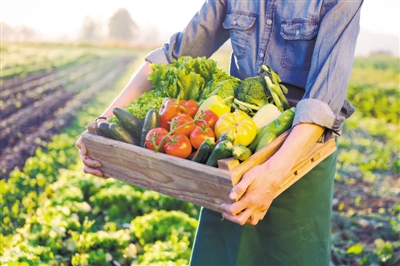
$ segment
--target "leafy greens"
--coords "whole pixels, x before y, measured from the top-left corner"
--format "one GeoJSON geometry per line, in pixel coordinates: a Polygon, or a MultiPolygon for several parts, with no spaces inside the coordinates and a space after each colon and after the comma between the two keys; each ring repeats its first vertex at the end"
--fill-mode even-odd
{"type": "Polygon", "coordinates": [[[207,83],[212,79],[213,75],[218,69],[215,61],[211,59],[207,59],[206,57],[200,57],[194,58],[187,56],[183,56],[176,60],[174,60],[169,64],[159,63],[161,64],[152,64],[151,67],[153,71],[149,76],[149,80],[152,82],[155,89],[164,91],[167,97],[173,98],[177,98],[187,100],[193,99],[193,100],[198,101],[200,95],[207,83]]]}

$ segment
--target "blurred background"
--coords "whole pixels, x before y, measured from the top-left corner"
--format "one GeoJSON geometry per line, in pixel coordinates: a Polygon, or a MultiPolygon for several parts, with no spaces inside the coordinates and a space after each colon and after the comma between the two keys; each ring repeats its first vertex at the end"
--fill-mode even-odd
{"type": "MultiPolygon", "coordinates": [[[[158,46],[168,38],[172,33],[182,30],[189,20],[202,5],[203,0],[193,0],[189,1],[177,0],[164,1],[160,0],[104,1],[92,1],[82,0],[62,1],[58,0],[52,1],[13,1],[1,0],[2,41],[57,42],[85,42],[104,43],[119,40],[127,41],[132,45],[149,45],[158,46]]],[[[366,0],[362,9],[361,24],[361,31],[357,47],[356,54],[365,56],[374,53],[387,53],[395,56],[399,56],[400,12],[400,2],[396,0],[366,0]]]]}
{"type": "MultiPolygon", "coordinates": [[[[202,5],[202,0],[0,0],[1,45],[0,84],[0,167],[0,265],[104,265],[109,266],[132,265],[188,265],[198,221],[199,206],[111,178],[105,179],[85,174],[75,143],[90,123],[94,121],[121,91],[148,52],[166,42],[171,34],[184,29],[185,25],[202,5]]],[[[332,240],[330,266],[348,266],[365,265],[400,266],[400,59],[399,55],[400,15],[400,0],[365,0],[361,13],[361,31],[358,39],[353,69],[346,97],[357,110],[343,125],[343,134],[338,140],[338,165],[335,180],[331,234],[332,240]]],[[[210,58],[215,61],[218,67],[227,72],[231,45],[227,44],[210,58]]],[[[153,98],[148,97],[143,102],[153,104],[153,98]]]]}

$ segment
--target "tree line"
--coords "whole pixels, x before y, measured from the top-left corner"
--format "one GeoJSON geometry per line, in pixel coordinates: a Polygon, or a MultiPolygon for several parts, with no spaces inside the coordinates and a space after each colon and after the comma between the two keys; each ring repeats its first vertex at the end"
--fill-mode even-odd
{"type": "MultiPolygon", "coordinates": [[[[93,43],[116,42],[120,42],[132,44],[144,42],[145,43],[152,43],[159,40],[154,40],[154,33],[158,33],[155,28],[150,28],[153,34],[152,36],[148,35],[139,34],[141,30],[137,23],[132,18],[129,12],[125,8],[120,8],[109,18],[106,28],[103,22],[88,15],[83,19],[80,30],[78,34],[78,41],[93,43]]],[[[2,34],[2,38],[4,41],[17,42],[29,42],[42,41],[38,32],[34,29],[26,25],[22,25],[13,27],[9,25],[5,22],[1,22],[2,34]]],[[[147,31],[149,29],[143,29],[143,31],[147,31]]]]}

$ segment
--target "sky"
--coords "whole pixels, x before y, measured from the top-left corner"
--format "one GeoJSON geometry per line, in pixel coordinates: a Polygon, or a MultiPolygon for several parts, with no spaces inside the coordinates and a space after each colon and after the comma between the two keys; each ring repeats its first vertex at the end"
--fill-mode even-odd
{"type": "MultiPolygon", "coordinates": [[[[108,20],[118,8],[123,8],[127,9],[136,23],[143,28],[155,24],[160,31],[167,33],[172,33],[183,29],[185,25],[201,6],[204,0],[84,0],[0,0],[0,20],[11,26],[26,25],[32,28],[39,33],[41,37],[46,39],[73,38],[77,37],[79,31],[82,25],[83,19],[88,15],[92,18],[101,21],[106,25],[108,20]]],[[[400,33],[400,0],[365,0],[361,14],[361,30],[376,33],[384,34],[399,37],[400,33]]]]}

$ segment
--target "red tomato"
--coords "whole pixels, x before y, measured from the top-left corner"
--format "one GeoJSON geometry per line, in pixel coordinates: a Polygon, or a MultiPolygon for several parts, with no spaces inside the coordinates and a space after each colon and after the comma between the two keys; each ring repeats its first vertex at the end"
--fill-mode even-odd
{"type": "Polygon", "coordinates": [[[192,145],[197,150],[205,139],[211,137],[215,139],[215,135],[213,130],[209,127],[196,127],[193,131],[190,136],[190,141],[192,145]]]}
{"type": "Polygon", "coordinates": [[[214,128],[215,124],[218,119],[219,118],[217,114],[211,110],[206,110],[202,111],[194,118],[198,120],[204,120],[202,121],[196,121],[195,124],[200,127],[203,127],[205,121],[205,126],[207,127],[214,128]]]}
{"type": "Polygon", "coordinates": [[[188,158],[192,151],[192,146],[189,139],[186,135],[172,135],[171,138],[167,139],[165,145],[164,144],[166,154],[182,158],[188,158]]]}
{"type": "MultiPolygon", "coordinates": [[[[156,149],[154,147],[154,142],[157,147],[160,143],[161,143],[162,139],[169,133],[167,129],[159,127],[158,128],[154,128],[149,131],[146,136],[145,140],[145,144],[148,149],[152,150],[156,149]]],[[[162,152],[164,151],[164,145],[160,147],[159,151],[162,152]]]]}
{"type": "Polygon", "coordinates": [[[199,106],[193,99],[191,99],[186,101],[184,100],[179,101],[187,108],[187,113],[193,118],[196,114],[198,112],[199,106]]]}
{"type": "Polygon", "coordinates": [[[194,130],[195,126],[193,119],[189,114],[182,114],[175,116],[171,121],[171,130],[177,130],[173,133],[177,135],[178,135],[182,134],[188,136],[190,136],[190,133],[194,130]]]}

